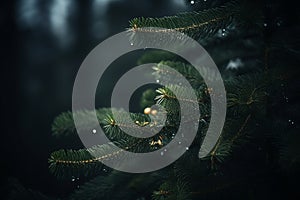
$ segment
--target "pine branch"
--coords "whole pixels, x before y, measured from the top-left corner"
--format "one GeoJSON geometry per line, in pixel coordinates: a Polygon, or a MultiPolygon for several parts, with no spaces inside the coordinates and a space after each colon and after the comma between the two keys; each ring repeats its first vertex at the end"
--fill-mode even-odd
{"type": "Polygon", "coordinates": [[[226,159],[228,157],[232,154],[233,150],[236,146],[240,146],[246,141],[241,141],[240,139],[238,144],[237,145],[237,140],[242,138],[242,136],[246,137],[245,133],[245,129],[251,117],[251,114],[248,114],[244,121],[245,122],[239,123],[236,121],[234,121],[234,124],[242,124],[235,134],[228,134],[234,132],[231,130],[232,128],[232,123],[224,129],[222,134],[217,143],[210,154],[211,167],[212,169],[216,169],[216,162],[214,161],[218,161],[218,163],[223,163],[226,159]],[[230,128],[231,129],[229,131],[228,128],[230,128]]]}
{"type": "Polygon", "coordinates": [[[49,166],[50,172],[60,179],[68,179],[72,177],[80,177],[84,176],[89,177],[97,173],[101,170],[103,165],[100,161],[105,159],[109,159],[118,155],[116,154],[120,152],[112,153],[107,153],[104,149],[106,145],[98,146],[97,152],[100,152],[100,148],[103,151],[102,156],[97,157],[93,157],[90,153],[94,149],[96,149],[96,146],[90,149],[70,150],[61,150],[53,152],[50,157],[49,162],[49,166]]]}
{"type": "MultiPolygon", "coordinates": [[[[110,143],[109,144],[97,145],[87,149],[71,150],[61,150],[53,152],[49,160],[51,173],[52,173],[59,178],[69,178],[73,176],[79,177],[80,176],[92,176],[101,170],[102,166],[101,160],[123,158],[125,154],[125,150],[135,152],[147,152],[165,144],[170,140],[177,127],[173,127],[173,122],[167,121],[165,130],[154,136],[149,138],[143,139],[135,138],[122,131],[121,128],[126,128],[132,132],[144,134],[146,130],[152,133],[158,133],[157,129],[163,125],[158,112],[156,117],[154,115],[151,121],[148,115],[133,113],[128,113],[122,110],[115,111],[116,116],[113,116],[110,110],[106,109],[102,110],[100,108],[97,112],[102,113],[97,116],[104,117],[99,119],[105,133],[110,140],[116,145],[122,149],[120,150],[112,147],[110,143]],[[133,124],[124,119],[124,114],[130,114],[133,124]],[[141,129],[146,125],[150,127],[150,129],[141,129]],[[118,122],[113,118],[117,116],[118,122]],[[98,155],[95,157],[92,155],[98,155]]],[[[68,112],[61,115],[63,120],[59,117],[56,119],[60,122],[64,120],[70,124],[72,123],[67,120],[72,120],[72,114],[68,112]]],[[[79,112],[76,114],[88,115],[90,112],[85,111],[81,113],[79,112]]],[[[76,129],[70,126],[67,130],[68,131],[76,129]]],[[[60,123],[56,123],[58,130],[60,130],[58,124],[60,123]]],[[[63,126],[63,123],[59,125],[63,126]]]]}
{"type": "MultiPolygon", "coordinates": [[[[143,18],[145,17],[135,18],[130,21],[131,31],[136,32],[145,32],[143,31],[151,32],[151,29],[145,29],[145,27],[156,27],[165,28],[169,31],[176,30],[185,33],[190,36],[196,38],[204,38],[210,36],[214,34],[219,30],[227,26],[232,23],[234,18],[238,16],[239,6],[236,2],[230,2],[222,6],[217,8],[213,8],[206,10],[198,12],[182,13],[178,15],[174,16],[170,16],[161,18],[143,18]]],[[[154,33],[158,30],[153,30],[154,33]]]]}
{"type": "Polygon", "coordinates": [[[158,191],[154,191],[152,195],[152,200],[165,199],[170,200],[174,199],[181,200],[186,200],[190,199],[190,188],[189,179],[186,175],[184,171],[179,169],[174,168],[174,170],[168,176],[166,181],[161,184],[158,191]]]}
{"type": "Polygon", "coordinates": [[[199,92],[192,90],[187,89],[187,88],[176,85],[168,85],[170,86],[165,86],[167,87],[157,89],[156,91],[158,94],[158,96],[154,99],[157,100],[157,103],[160,104],[166,100],[179,100],[184,102],[201,103],[202,103],[201,95],[200,92],[199,92]],[[190,94],[194,91],[198,98],[196,99],[198,100],[187,98],[193,96],[190,94]],[[180,94],[181,97],[176,96],[174,93],[176,90],[176,93],[180,94]]]}
{"type": "Polygon", "coordinates": [[[241,136],[242,132],[243,130],[244,132],[245,126],[246,126],[248,122],[251,117],[251,114],[249,114],[246,118],[242,125],[238,131],[234,136],[234,137],[231,138],[230,143],[233,144],[237,138],[241,136]]]}
{"type": "MultiPolygon", "coordinates": [[[[73,119],[73,113],[69,111],[70,112],[65,112],[56,117],[52,125],[52,129],[53,135],[58,137],[61,136],[68,136],[75,133],[76,132],[75,125],[73,119]]],[[[85,110],[83,111],[79,111],[74,114],[76,115],[80,115],[80,118],[83,119],[80,126],[84,127],[89,128],[91,132],[96,125],[92,119],[93,116],[91,111],[85,110]]],[[[96,110],[96,115],[99,122],[103,122],[104,119],[105,121],[106,116],[112,113],[110,108],[104,108],[96,110]]]]}
{"type": "MultiPolygon", "coordinates": [[[[132,126],[128,121],[122,121],[122,115],[126,115],[129,114],[132,120],[136,125],[140,126],[144,126],[150,124],[150,120],[149,116],[136,113],[128,113],[123,110],[119,109],[120,110],[114,109],[114,113],[118,115],[118,119],[120,119],[117,124],[113,118],[112,109],[110,108],[103,108],[96,110],[96,115],[99,123],[95,123],[92,119],[93,116],[91,111],[79,111],[74,114],[79,115],[82,120],[79,125],[80,128],[89,130],[92,134],[92,130],[99,124],[106,130],[106,134],[110,134],[110,131],[117,131],[113,132],[114,136],[119,136],[121,132],[119,131],[120,129],[110,129],[110,127],[129,127],[139,130],[137,126],[132,126]]],[[[52,129],[53,135],[58,136],[64,135],[68,136],[68,135],[76,133],[76,130],[73,118],[72,112],[65,112],[56,117],[53,123],[52,129]]]]}
{"type": "Polygon", "coordinates": [[[265,105],[267,94],[266,90],[267,80],[265,80],[264,75],[257,73],[252,74],[243,75],[231,80],[226,81],[225,85],[227,90],[227,101],[228,111],[234,115],[240,114],[245,114],[249,113],[249,110],[254,110],[261,113],[265,111],[265,105]]]}
{"type": "Polygon", "coordinates": [[[57,178],[62,179],[73,177],[83,177],[81,176],[90,177],[99,174],[103,166],[101,161],[106,160],[117,159],[124,159],[124,151],[133,151],[138,146],[144,146],[137,142],[133,143],[133,141],[122,141],[115,145],[123,146],[122,144],[127,147],[118,150],[109,144],[98,145],[90,148],[77,150],[62,150],[56,151],[52,153],[49,160],[50,166],[49,165],[50,172],[54,174],[57,178]]]}
{"type": "MultiPolygon", "coordinates": [[[[197,89],[204,86],[205,85],[204,81],[202,77],[196,69],[191,65],[179,61],[173,62],[175,61],[162,61],[152,67],[154,71],[153,74],[157,80],[163,80],[163,82],[171,83],[180,85],[181,83],[176,80],[180,81],[181,80],[177,78],[180,78],[179,74],[183,75],[189,82],[193,88],[197,88],[197,89]],[[166,66],[170,67],[174,69],[180,73],[173,73],[175,72],[169,70],[166,66]]],[[[205,77],[208,74],[204,74],[205,77]]]]}

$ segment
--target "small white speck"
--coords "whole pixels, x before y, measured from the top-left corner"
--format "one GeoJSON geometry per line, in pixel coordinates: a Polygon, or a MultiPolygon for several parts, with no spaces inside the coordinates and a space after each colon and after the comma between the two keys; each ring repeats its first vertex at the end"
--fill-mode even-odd
{"type": "Polygon", "coordinates": [[[186,150],[189,150],[189,147],[186,147],[186,150]]]}
{"type": "Polygon", "coordinates": [[[161,81],[157,80],[155,81],[158,83],[161,81]]]}
{"type": "Polygon", "coordinates": [[[168,149],[164,149],[165,153],[167,150],[168,149]]]}
{"type": "Polygon", "coordinates": [[[159,153],[161,154],[162,157],[164,154],[164,152],[159,153]]]}
{"type": "Polygon", "coordinates": [[[92,132],[93,133],[95,134],[97,131],[96,129],[93,129],[92,132]]]}
{"type": "Polygon", "coordinates": [[[267,27],[267,23],[264,23],[264,27],[267,27]]]}
{"type": "Polygon", "coordinates": [[[225,28],[222,29],[219,29],[217,33],[218,38],[219,37],[223,37],[228,35],[228,30],[227,32],[225,28]]]}
{"type": "Polygon", "coordinates": [[[180,145],[181,143],[179,140],[178,144],[180,145]]]}
{"type": "Polygon", "coordinates": [[[135,44],[131,43],[129,44],[132,46],[135,44]]]}
{"type": "Polygon", "coordinates": [[[75,180],[75,178],[72,178],[71,181],[74,182],[75,180]]]}
{"type": "Polygon", "coordinates": [[[192,1],[189,2],[192,4],[194,4],[196,2],[192,0],[192,1]]]}

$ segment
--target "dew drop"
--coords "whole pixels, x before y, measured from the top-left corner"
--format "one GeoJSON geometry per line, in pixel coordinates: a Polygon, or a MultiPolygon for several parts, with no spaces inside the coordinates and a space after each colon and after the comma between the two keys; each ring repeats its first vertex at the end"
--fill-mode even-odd
{"type": "Polygon", "coordinates": [[[192,5],[196,2],[192,0],[192,1],[189,2],[191,3],[192,5]]]}
{"type": "Polygon", "coordinates": [[[157,80],[155,81],[158,83],[161,81],[157,80]]]}
{"type": "Polygon", "coordinates": [[[164,152],[159,153],[161,154],[162,157],[164,154],[164,152]]]}
{"type": "Polygon", "coordinates": [[[289,98],[287,97],[285,97],[286,102],[289,102],[289,98]]]}
{"type": "Polygon", "coordinates": [[[93,129],[92,132],[94,134],[98,131],[95,129],[93,129]]]}
{"type": "Polygon", "coordinates": [[[131,41],[130,45],[133,46],[134,45],[131,41]]]}
{"type": "Polygon", "coordinates": [[[189,150],[189,147],[186,147],[186,150],[189,150]]]}

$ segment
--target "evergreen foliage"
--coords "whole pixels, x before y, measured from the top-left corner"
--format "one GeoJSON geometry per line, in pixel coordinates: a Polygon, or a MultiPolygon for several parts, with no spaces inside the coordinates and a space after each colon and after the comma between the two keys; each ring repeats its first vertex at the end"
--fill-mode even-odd
{"type": "MultiPolygon", "coordinates": [[[[100,161],[104,159],[113,159],[122,155],[122,151],[114,152],[107,150],[108,144],[79,149],[59,150],[52,153],[49,159],[50,171],[55,176],[61,179],[69,179],[73,177],[85,177],[88,181],[84,184],[71,195],[69,199],[148,199],[159,200],[218,199],[249,199],[256,198],[258,189],[255,185],[260,180],[253,177],[260,177],[264,180],[270,178],[269,174],[279,174],[288,168],[296,170],[300,162],[299,149],[296,144],[289,146],[286,142],[298,137],[295,131],[288,128],[289,124],[281,119],[274,117],[274,109],[278,108],[279,95],[276,91],[280,85],[288,83],[289,79],[283,67],[290,68],[294,65],[292,61],[284,59],[299,55],[299,51],[292,44],[278,43],[277,36],[271,37],[264,27],[262,5],[241,1],[234,1],[220,5],[216,3],[201,10],[168,17],[156,18],[135,18],[130,21],[130,31],[143,31],[143,27],[161,27],[182,32],[198,40],[203,44],[214,59],[222,74],[227,94],[227,106],[228,110],[225,124],[222,134],[214,148],[206,158],[200,160],[197,156],[197,152],[206,133],[210,120],[210,95],[215,93],[206,86],[202,78],[190,64],[170,53],[157,50],[147,51],[137,62],[138,64],[149,63],[158,63],[152,67],[152,75],[161,80],[177,79],[163,65],[167,65],[175,69],[185,77],[195,89],[201,114],[198,133],[193,143],[182,157],[171,165],[161,170],[146,174],[129,174],[107,169],[100,161]],[[243,192],[251,193],[248,198],[243,198],[243,192]],[[96,152],[99,157],[92,157],[90,152],[96,152]],[[277,55],[281,55],[282,59],[275,59],[277,55]],[[238,62],[237,58],[242,59],[242,64],[238,62]]],[[[138,139],[128,135],[122,131],[119,127],[127,127],[126,121],[116,122],[110,108],[101,108],[96,111],[99,122],[105,133],[113,143],[124,149],[134,152],[146,152],[155,150],[162,147],[172,140],[180,122],[178,115],[179,109],[178,100],[171,90],[175,90],[187,96],[188,90],[175,81],[174,85],[146,90],[142,96],[141,104],[144,108],[156,102],[164,106],[168,114],[167,120],[162,129],[157,135],[146,139],[138,139]]],[[[53,135],[69,137],[76,132],[71,111],[60,114],[55,120],[52,127],[53,135]]],[[[149,125],[154,133],[160,124],[159,110],[152,121],[148,114],[130,113],[132,119],[138,127],[131,127],[132,132],[139,131],[139,127],[149,125]]],[[[82,127],[90,127],[91,131],[95,125],[89,124],[90,110],[76,113],[85,116],[86,121],[82,122],[82,127]]],[[[121,110],[115,110],[121,119],[125,111],[121,110]]],[[[182,123],[189,123],[188,116],[182,123]]]]}

